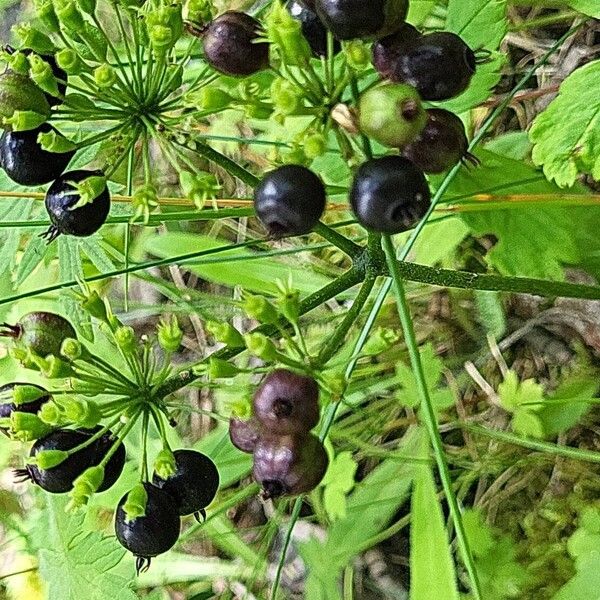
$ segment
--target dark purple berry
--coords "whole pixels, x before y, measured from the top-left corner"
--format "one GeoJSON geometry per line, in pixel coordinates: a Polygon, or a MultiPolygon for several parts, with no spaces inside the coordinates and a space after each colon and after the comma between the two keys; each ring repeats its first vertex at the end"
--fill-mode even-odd
{"type": "Polygon", "coordinates": [[[450,32],[437,32],[419,37],[403,50],[402,54],[396,63],[396,67],[389,76],[394,81],[407,83],[415,87],[424,100],[436,101],[449,99],[454,97],[466,90],[476,70],[477,60],[474,51],[457,35],[450,32]]]}
{"type": "MultiPolygon", "coordinates": [[[[28,383],[13,382],[0,387],[0,418],[9,418],[13,412],[17,411],[35,414],[39,411],[44,403],[51,399],[51,396],[41,387],[37,385],[28,383]],[[42,393],[41,397],[27,403],[15,404],[13,401],[13,391],[16,386],[26,386],[36,388],[42,393]]],[[[0,431],[6,432],[6,428],[0,428],[0,431]]]]}
{"type": "Polygon", "coordinates": [[[373,65],[383,78],[389,78],[393,73],[396,67],[397,62],[407,47],[418,38],[421,37],[421,33],[414,27],[408,23],[404,23],[399,30],[391,35],[377,41],[372,48],[372,59],[373,65]]]}
{"type": "Polygon", "coordinates": [[[468,141],[463,123],[459,117],[452,113],[443,109],[429,109],[427,112],[428,120],[424,129],[416,140],[404,147],[403,155],[426,173],[442,173],[464,159],[471,160],[477,160],[468,153],[468,141]]]}
{"type": "Polygon", "coordinates": [[[315,5],[316,11],[325,25],[334,35],[337,39],[342,40],[361,38],[383,37],[396,31],[403,24],[408,8],[408,0],[316,0],[315,5]]]}
{"type": "Polygon", "coordinates": [[[51,182],[62,174],[75,154],[75,150],[63,153],[57,153],[44,150],[38,141],[39,134],[57,130],[47,123],[36,129],[18,132],[4,131],[0,139],[0,164],[10,179],[21,185],[28,186],[37,186],[51,182]]]}
{"type": "Polygon", "coordinates": [[[319,388],[317,383],[313,378],[282,369],[278,369],[272,372],[265,378],[256,392],[253,399],[254,415],[268,434],[277,435],[303,434],[308,432],[318,424],[320,416],[319,403],[319,388]]]}
{"type": "Polygon", "coordinates": [[[171,549],[175,544],[179,536],[181,524],[175,499],[165,491],[147,482],[143,484],[147,494],[145,515],[128,520],[123,507],[127,499],[127,493],[120,501],[115,514],[115,531],[118,541],[137,558],[136,564],[138,572],[146,570],[149,566],[150,559],[171,549]]]}
{"type": "Polygon", "coordinates": [[[176,472],[167,479],[162,479],[155,473],[153,477],[153,484],[167,492],[175,499],[179,515],[202,514],[204,510],[213,500],[219,488],[220,477],[215,464],[209,457],[197,451],[186,449],[175,450],[176,472]]]}
{"type": "Polygon", "coordinates": [[[242,12],[234,11],[227,11],[216,18],[199,34],[202,35],[205,58],[216,70],[224,74],[234,76],[245,76],[250,75],[268,67],[269,63],[269,43],[258,41],[261,25],[256,19],[242,12]]]}
{"type": "Polygon", "coordinates": [[[51,221],[52,225],[44,235],[49,242],[53,241],[59,234],[87,237],[98,231],[107,219],[110,209],[110,194],[107,187],[95,198],[82,206],[75,208],[73,207],[82,199],[72,184],[81,182],[90,177],[102,177],[103,173],[99,171],[76,170],[65,173],[54,181],[46,193],[45,205],[51,221]]]}
{"type": "MultiPolygon", "coordinates": [[[[327,30],[316,13],[314,7],[314,2],[312,6],[305,0],[288,0],[287,7],[291,15],[296,19],[301,22],[303,35],[306,39],[311,49],[316,56],[326,56],[328,51],[327,44],[327,30]]],[[[341,47],[339,41],[335,40],[334,45],[334,54],[338,53],[341,47]]]]}
{"type": "Polygon", "coordinates": [[[365,228],[376,232],[393,234],[405,231],[414,226],[426,213],[430,205],[430,190],[423,172],[407,159],[397,156],[388,156],[367,161],[358,170],[350,194],[350,202],[357,219],[365,228]]]}
{"type": "Polygon", "coordinates": [[[261,428],[259,422],[254,418],[247,420],[243,420],[238,418],[232,417],[229,423],[229,433],[232,444],[237,448],[243,452],[252,453],[261,434],[261,428]]]}
{"type": "Polygon", "coordinates": [[[253,473],[255,480],[263,487],[265,498],[276,498],[282,496],[293,496],[309,492],[315,488],[324,477],[328,464],[328,455],[321,441],[315,435],[310,434],[301,436],[270,436],[259,440],[254,453],[254,462],[253,473]]]}
{"type": "Polygon", "coordinates": [[[270,235],[277,238],[287,236],[300,235],[309,233],[318,222],[325,210],[326,196],[325,188],[320,178],[310,170],[300,165],[285,165],[267,174],[256,189],[254,197],[254,204],[257,216],[267,229],[270,235]]]}

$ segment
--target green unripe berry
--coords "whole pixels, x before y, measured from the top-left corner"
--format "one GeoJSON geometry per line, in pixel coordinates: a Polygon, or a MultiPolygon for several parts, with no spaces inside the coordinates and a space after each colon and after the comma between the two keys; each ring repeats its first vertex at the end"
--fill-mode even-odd
{"type": "Polygon", "coordinates": [[[358,106],[359,116],[359,126],[361,131],[383,145],[391,147],[401,147],[413,141],[423,130],[427,122],[427,115],[422,105],[418,92],[411,86],[403,84],[387,84],[370,89],[361,95],[358,106]]]}
{"type": "Polygon", "coordinates": [[[245,345],[244,339],[241,333],[230,324],[226,322],[218,322],[210,321],[206,323],[206,329],[215,339],[218,342],[226,344],[229,348],[243,348],[245,345]]]}
{"type": "Polygon", "coordinates": [[[327,139],[322,133],[311,133],[304,140],[304,152],[309,159],[314,159],[325,154],[327,147],[327,139]]]}
{"type": "Polygon", "coordinates": [[[349,66],[356,71],[363,71],[371,65],[371,52],[369,47],[361,40],[352,40],[344,45],[344,51],[349,66]]]}
{"type": "Polygon", "coordinates": [[[274,305],[263,296],[247,294],[243,303],[243,309],[248,316],[264,324],[272,324],[277,322],[279,317],[278,312],[274,305]]]}
{"type": "Polygon", "coordinates": [[[266,336],[260,333],[249,333],[244,336],[247,348],[249,352],[267,362],[273,362],[277,360],[279,353],[274,343],[266,336]]]}
{"type": "Polygon", "coordinates": [[[273,82],[271,88],[271,95],[273,103],[277,111],[283,115],[290,115],[297,111],[300,105],[299,93],[296,87],[292,83],[285,79],[281,78],[276,78],[273,82]]]}
{"type": "Polygon", "coordinates": [[[89,69],[75,50],[68,48],[64,48],[54,56],[58,66],[62,69],[69,75],[77,75],[83,72],[89,71],[89,69]]]}
{"type": "Polygon", "coordinates": [[[114,68],[110,65],[105,63],[101,65],[94,70],[94,80],[97,86],[101,89],[106,90],[112,88],[115,84],[117,80],[117,74],[114,68]]]}

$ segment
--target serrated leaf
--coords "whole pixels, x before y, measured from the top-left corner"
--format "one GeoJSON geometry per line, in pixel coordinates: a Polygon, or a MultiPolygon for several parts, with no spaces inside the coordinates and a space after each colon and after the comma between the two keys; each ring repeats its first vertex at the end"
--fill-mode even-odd
{"type": "Polygon", "coordinates": [[[596,0],[568,0],[568,5],[572,8],[589,16],[597,18],[600,18],[600,3],[596,0]]]}
{"type": "Polygon", "coordinates": [[[81,248],[99,272],[104,273],[115,270],[116,266],[112,260],[100,244],[100,240],[98,236],[91,236],[93,237],[81,239],[81,248]]]}
{"type": "Polygon", "coordinates": [[[533,411],[542,409],[543,395],[543,387],[531,379],[525,380],[521,382],[515,372],[511,370],[506,375],[503,382],[498,387],[498,395],[503,408],[510,412],[514,412],[522,405],[527,403],[527,409],[533,411]]]}
{"type": "MultiPolygon", "coordinates": [[[[431,467],[427,465],[417,465],[415,475],[411,502],[410,567],[411,580],[410,593],[410,600],[429,600],[436,598],[447,600],[458,600],[457,579],[448,537],[431,467]]],[[[429,441],[424,437],[419,454],[423,458],[428,459],[429,441]]]]}
{"type": "Polygon", "coordinates": [[[66,499],[47,495],[46,510],[48,517],[48,526],[43,533],[43,547],[39,552],[39,567],[40,573],[48,588],[48,598],[55,600],[80,600],[84,598],[91,600],[136,600],[137,596],[130,588],[131,579],[125,577],[116,570],[126,552],[113,537],[109,538],[95,532],[85,532],[83,524],[83,516],[65,514],[66,499]]]}
{"type": "Polygon", "coordinates": [[[581,172],[591,174],[596,180],[600,180],[600,97],[597,92],[600,81],[600,59],[577,69],[562,83],[558,96],[535,120],[530,131],[530,138],[534,145],[532,157],[535,163],[542,166],[547,177],[554,180],[561,187],[572,186],[581,172]]]}
{"type": "Polygon", "coordinates": [[[486,100],[494,87],[499,83],[501,75],[500,71],[505,58],[497,52],[507,31],[507,0],[449,0],[447,18],[446,29],[460,35],[473,50],[484,49],[496,53],[489,62],[478,66],[475,74],[468,89],[462,94],[456,98],[443,103],[444,108],[459,113],[464,112],[486,100]]]}
{"type": "Polygon", "coordinates": [[[43,260],[50,248],[44,240],[38,236],[34,236],[29,239],[15,273],[15,287],[19,287],[43,260]]]}

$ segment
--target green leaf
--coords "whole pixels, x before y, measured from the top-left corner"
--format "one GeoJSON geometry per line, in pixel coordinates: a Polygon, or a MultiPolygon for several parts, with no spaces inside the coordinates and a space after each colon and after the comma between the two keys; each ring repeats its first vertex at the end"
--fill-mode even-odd
{"type": "MultiPolygon", "coordinates": [[[[238,285],[249,291],[277,294],[276,279],[286,281],[291,273],[293,285],[303,293],[311,293],[329,283],[330,279],[313,271],[307,266],[303,266],[297,261],[284,263],[272,258],[258,258],[250,261],[237,259],[257,256],[256,252],[243,248],[234,249],[182,265],[186,269],[209,281],[233,287],[238,285]],[[224,261],[217,264],[207,264],[218,258],[224,261]]],[[[227,242],[206,236],[186,233],[169,233],[146,239],[146,250],[156,256],[163,258],[227,246],[227,242]]]]}
{"type": "Polygon", "coordinates": [[[50,248],[43,239],[35,235],[28,240],[27,245],[15,272],[15,287],[18,287],[22,284],[44,259],[50,248]]]}
{"type": "Polygon", "coordinates": [[[491,91],[500,80],[501,75],[500,71],[505,58],[497,52],[507,31],[507,0],[449,0],[447,18],[446,29],[460,35],[473,50],[485,49],[495,53],[489,63],[479,65],[468,89],[462,94],[456,98],[443,103],[444,108],[459,113],[464,112],[488,99],[491,91]]]}
{"type": "Polygon", "coordinates": [[[568,5],[575,10],[592,17],[600,18],[600,5],[597,0],[568,0],[568,5]]]}
{"type": "MultiPolygon", "coordinates": [[[[436,598],[447,600],[458,600],[457,579],[450,546],[442,512],[437,496],[435,483],[431,467],[427,465],[418,465],[416,469],[411,502],[411,530],[410,571],[411,577],[410,600],[429,600],[436,598]]],[[[429,442],[424,438],[419,456],[428,459],[429,442]]]]}
{"type": "Polygon", "coordinates": [[[358,465],[354,460],[351,453],[346,451],[339,453],[331,463],[323,480],[324,489],[323,498],[325,510],[332,521],[347,517],[347,507],[346,496],[354,486],[355,482],[354,479],[358,465]]]}
{"type": "Polygon", "coordinates": [[[130,588],[132,577],[126,577],[119,573],[118,566],[126,552],[118,543],[114,537],[105,537],[98,533],[85,531],[83,525],[84,515],[66,515],[65,510],[66,502],[65,498],[48,495],[45,497],[48,526],[40,531],[43,547],[39,552],[39,566],[40,574],[47,586],[48,598],[59,600],[80,600],[84,598],[91,600],[134,600],[138,598],[130,588]]]}
{"type": "Polygon", "coordinates": [[[591,174],[596,180],[600,180],[600,98],[597,92],[600,79],[600,59],[575,70],[562,84],[557,98],[536,118],[530,131],[530,139],[534,143],[533,160],[538,165],[543,165],[544,172],[549,179],[553,179],[561,187],[573,185],[581,172],[591,174]]]}
{"type": "Polygon", "coordinates": [[[500,339],[506,331],[506,320],[501,299],[501,294],[497,292],[479,291],[475,291],[475,299],[478,313],[479,321],[486,331],[496,339],[500,339]]]}
{"type": "Polygon", "coordinates": [[[542,409],[543,395],[543,387],[530,378],[520,382],[516,373],[511,370],[506,375],[503,382],[498,387],[498,394],[502,405],[505,410],[512,412],[525,403],[528,403],[527,408],[532,411],[538,411],[542,409]]]}
{"type": "Polygon", "coordinates": [[[436,0],[411,0],[409,7],[409,11],[407,16],[406,21],[418,27],[423,25],[427,18],[431,13],[436,5],[436,0]]]}

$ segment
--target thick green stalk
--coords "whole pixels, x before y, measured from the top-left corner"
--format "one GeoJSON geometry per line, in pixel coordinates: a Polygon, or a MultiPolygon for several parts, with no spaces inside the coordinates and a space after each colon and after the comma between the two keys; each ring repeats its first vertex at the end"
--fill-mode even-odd
{"type": "Polygon", "coordinates": [[[478,576],[462,520],[460,507],[452,485],[452,481],[434,408],[429,393],[421,360],[419,348],[407,299],[403,280],[399,270],[394,246],[389,235],[385,235],[382,240],[395,292],[399,315],[420,399],[421,414],[428,431],[442,484],[456,531],[456,535],[461,554],[472,585],[472,592],[476,600],[481,600],[481,594],[478,576]]]}

